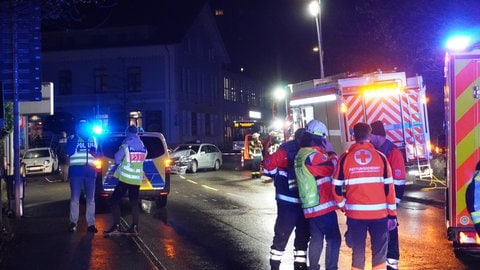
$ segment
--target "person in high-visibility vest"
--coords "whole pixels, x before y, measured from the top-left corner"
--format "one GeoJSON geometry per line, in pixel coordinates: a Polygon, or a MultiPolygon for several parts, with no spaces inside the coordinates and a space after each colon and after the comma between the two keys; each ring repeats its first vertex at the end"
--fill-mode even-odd
{"type": "Polygon", "coordinates": [[[345,235],[346,244],[352,249],[352,270],[365,268],[365,244],[367,232],[370,236],[372,255],[372,270],[386,269],[386,258],[388,242],[388,231],[396,228],[396,206],[395,193],[391,169],[386,157],[369,142],[371,128],[369,124],[360,122],[354,125],[353,134],[356,142],[340,157],[333,178],[333,193],[338,206],[344,211],[347,217],[347,231],[345,235]]]}
{"type": "Polygon", "coordinates": [[[70,181],[71,196],[70,201],[70,223],[68,229],[71,233],[77,231],[77,225],[79,217],[79,202],[82,188],[83,186],[86,198],[86,212],[85,214],[88,227],[86,231],[94,233],[98,232],[95,223],[95,192],[96,176],[95,159],[98,147],[96,139],[92,134],[89,123],[86,119],[80,119],[76,128],[76,134],[72,135],[67,139],[66,150],[70,160],[68,176],[70,181]]]}
{"type": "Polygon", "coordinates": [[[113,176],[118,179],[118,181],[111,198],[113,221],[112,227],[108,230],[104,231],[104,235],[113,235],[127,233],[125,234],[138,235],[139,211],[139,190],[144,178],[143,164],[147,155],[147,150],[144,145],[138,134],[137,126],[131,125],[125,130],[125,138],[115,155],[115,162],[116,168],[113,176]],[[122,231],[120,227],[120,205],[122,197],[128,192],[132,216],[132,221],[131,225],[126,231],[122,231]]]}
{"type": "Polygon", "coordinates": [[[470,214],[474,227],[478,236],[480,236],[480,160],[476,166],[474,175],[473,175],[472,179],[469,183],[466,190],[466,197],[465,195],[466,201],[467,209],[470,214]]]}
{"type": "Polygon", "coordinates": [[[249,143],[249,153],[252,159],[251,172],[252,178],[260,178],[261,176],[261,163],[263,160],[263,145],[261,140],[260,139],[260,134],[255,132],[252,136],[252,138],[249,143]]]}
{"type": "Polygon", "coordinates": [[[325,269],[330,270],[338,269],[338,264],[341,241],[341,236],[336,211],[338,209],[332,193],[332,182],[331,178],[338,159],[335,152],[328,150],[333,150],[327,140],[328,129],[322,122],[314,119],[307,124],[305,135],[303,137],[294,163],[300,200],[305,218],[309,221],[311,238],[308,250],[309,266],[308,270],[319,270],[322,263],[325,269]],[[325,245],[325,259],[324,263],[320,261],[321,254],[325,245]]]}

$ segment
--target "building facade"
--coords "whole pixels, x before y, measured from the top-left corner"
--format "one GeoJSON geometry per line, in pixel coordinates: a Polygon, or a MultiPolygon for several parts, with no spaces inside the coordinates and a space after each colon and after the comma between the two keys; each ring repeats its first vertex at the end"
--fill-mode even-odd
{"type": "Polygon", "coordinates": [[[249,110],[260,111],[266,118],[268,111],[268,105],[263,95],[265,88],[262,84],[239,74],[228,72],[224,68],[230,61],[209,5],[198,6],[196,12],[187,12],[191,18],[176,18],[176,12],[162,9],[158,15],[162,20],[152,23],[145,23],[133,25],[114,25],[88,30],[44,31],[42,35],[42,80],[54,82],[54,99],[55,113],[62,114],[69,113],[75,118],[83,117],[97,121],[110,131],[123,131],[128,124],[135,124],[147,131],[162,132],[170,145],[197,140],[215,143],[225,150],[231,146],[233,121],[247,119],[249,110]]]}

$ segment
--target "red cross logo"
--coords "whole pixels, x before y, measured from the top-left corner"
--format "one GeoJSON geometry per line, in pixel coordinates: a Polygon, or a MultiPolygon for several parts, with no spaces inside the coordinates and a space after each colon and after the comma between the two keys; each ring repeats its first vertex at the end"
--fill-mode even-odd
{"type": "Polygon", "coordinates": [[[359,150],[354,153],[354,157],[356,162],[361,165],[365,165],[371,162],[372,158],[372,154],[370,151],[366,150],[359,150]]]}

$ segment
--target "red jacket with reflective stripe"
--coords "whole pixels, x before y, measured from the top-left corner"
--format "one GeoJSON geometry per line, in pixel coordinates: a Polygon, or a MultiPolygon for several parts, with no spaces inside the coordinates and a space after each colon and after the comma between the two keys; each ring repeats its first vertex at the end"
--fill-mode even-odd
{"type": "Polygon", "coordinates": [[[306,159],[305,165],[309,172],[314,176],[317,181],[317,187],[320,200],[318,205],[303,209],[305,218],[311,218],[323,215],[336,210],[338,208],[335,202],[332,192],[332,186],[331,177],[338,159],[335,154],[328,155],[323,148],[317,146],[313,146],[310,148],[314,148],[319,152],[313,153],[306,159]]]}
{"type": "Polygon", "coordinates": [[[347,152],[343,154],[340,158],[333,177],[333,191],[335,199],[339,207],[345,210],[347,217],[358,219],[377,219],[396,216],[396,208],[395,193],[391,169],[389,164],[385,156],[381,152],[377,151],[371,143],[367,142],[358,142],[352,145],[347,152]],[[341,192],[343,185],[345,188],[345,195],[341,192]]]}

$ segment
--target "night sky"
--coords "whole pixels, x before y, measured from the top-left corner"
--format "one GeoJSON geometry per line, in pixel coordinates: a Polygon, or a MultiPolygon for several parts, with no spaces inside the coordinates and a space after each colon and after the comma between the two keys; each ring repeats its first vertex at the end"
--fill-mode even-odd
{"type": "MultiPolygon", "coordinates": [[[[480,6],[477,0],[459,0],[455,1],[443,0],[403,0],[322,0],[322,30],[325,76],[348,72],[358,72],[369,73],[380,69],[386,72],[395,69],[406,72],[408,77],[422,75],[427,86],[427,95],[429,99],[429,113],[432,139],[442,132],[443,114],[443,73],[444,45],[447,38],[455,32],[471,30],[480,26],[480,6]]],[[[218,23],[232,61],[231,67],[236,70],[243,66],[245,74],[265,80],[272,87],[282,83],[295,83],[320,77],[318,53],[313,52],[312,48],[318,45],[314,18],[308,12],[308,0],[211,0],[211,6],[224,8],[225,14],[218,23]]]]}
{"type": "MultiPolygon", "coordinates": [[[[422,75],[426,84],[429,103],[430,128],[434,137],[442,131],[443,115],[443,73],[444,45],[447,38],[455,32],[476,29],[480,26],[480,5],[478,0],[322,0],[322,33],[324,56],[324,72],[326,76],[349,72],[371,73],[379,69],[385,72],[395,69],[406,72],[408,77],[422,75]]],[[[207,0],[213,9],[224,9],[224,16],[215,16],[221,34],[231,60],[229,68],[237,72],[243,67],[245,75],[265,81],[269,90],[280,84],[294,83],[320,78],[318,53],[311,50],[318,44],[314,17],[308,13],[309,0],[207,0]]],[[[130,5],[128,16],[123,16],[116,22],[127,22],[143,17],[140,7],[147,8],[150,13],[157,10],[149,6],[178,5],[177,11],[187,13],[188,6],[193,10],[202,0],[121,0],[105,0],[101,3],[107,8],[96,8],[103,19],[94,23],[91,28],[114,21],[116,9],[121,10],[125,4],[130,5]]],[[[92,13],[84,12],[73,17],[84,17],[92,13]]],[[[58,27],[58,20],[49,26],[58,27]]],[[[169,21],[171,27],[180,24],[169,21]]],[[[63,1],[66,8],[69,1],[63,1]]],[[[157,14],[155,18],[164,18],[157,14]]]]}

